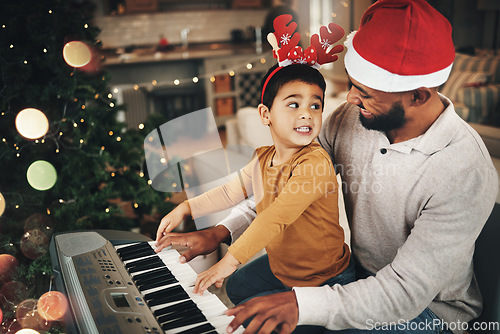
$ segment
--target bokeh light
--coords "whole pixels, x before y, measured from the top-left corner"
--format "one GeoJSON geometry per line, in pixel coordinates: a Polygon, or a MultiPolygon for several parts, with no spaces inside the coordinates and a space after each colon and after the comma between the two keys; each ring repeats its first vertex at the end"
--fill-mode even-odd
{"type": "Polygon", "coordinates": [[[57,173],[53,165],[46,161],[42,160],[38,160],[30,165],[27,171],[27,179],[29,184],[35,189],[42,191],[52,188],[57,180],[57,173]]]}
{"type": "Polygon", "coordinates": [[[63,57],[68,64],[73,67],[82,67],[86,65],[90,62],[92,58],[92,54],[90,49],[85,43],[78,41],[71,41],[66,44],[63,49],[63,57]]]}
{"type": "Polygon", "coordinates": [[[67,299],[65,295],[57,291],[49,291],[41,296],[38,302],[37,306],[38,312],[42,318],[49,321],[53,321],[62,319],[68,308],[68,303],[67,299]]]}
{"type": "Polygon", "coordinates": [[[41,111],[37,109],[33,108],[26,108],[19,112],[15,120],[15,124],[16,128],[20,135],[28,139],[37,139],[43,137],[47,132],[49,128],[49,123],[47,118],[45,114],[41,111]]]}
{"type": "Polygon", "coordinates": [[[16,334],[41,334],[37,331],[32,329],[26,328],[24,328],[20,330],[15,333],[16,334]]]}
{"type": "Polygon", "coordinates": [[[5,210],[6,205],[4,196],[0,193],[0,217],[2,216],[5,210]]]}

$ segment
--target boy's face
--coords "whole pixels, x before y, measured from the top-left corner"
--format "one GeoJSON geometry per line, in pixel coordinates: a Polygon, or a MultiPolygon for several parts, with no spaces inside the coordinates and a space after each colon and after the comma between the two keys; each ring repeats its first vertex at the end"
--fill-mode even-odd
{"type": "Polygon", "coordinates": [[[275,146],[279,146],[285,148],[300,148],[309,144],[317,137],[321,129],[322,123],[323,99],[323,91],[319,86],[298,81],[292,81],[282,86],[279,90],[274,100],[270,110],[261,104],[263,108],[259,107],[262,123],[265,125],[270,125],[270,129],[275,146]]]}

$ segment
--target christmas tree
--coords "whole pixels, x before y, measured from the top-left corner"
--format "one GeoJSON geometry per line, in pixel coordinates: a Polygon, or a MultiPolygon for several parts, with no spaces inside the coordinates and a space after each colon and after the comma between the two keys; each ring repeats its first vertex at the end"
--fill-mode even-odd
{"type": "Polygon", "coordinates": [[[52,233],[72,230],[105,229],[129,229],[138,225],[145,215],[164,214],[172,207],[165,200],[166,194],[154,191],[149,185],[145,169],[143,146],[144,137],[159,123],[152,121],[137,130],[126,129],[125,124],[118,122],[116,115],[123,106],[118,106],[108,86],[109,76],[102,67],[99,53],[98,28],[92,25],[94,6],[89,0],[9,0],[2,2],[0,16],[0,264],[0,332],[13,333],[22,328],[56,332],[58,327],[57,317],[43,314],[40,303],[49,300],[47,292],[53,290],[48,247],[52,233]]]}

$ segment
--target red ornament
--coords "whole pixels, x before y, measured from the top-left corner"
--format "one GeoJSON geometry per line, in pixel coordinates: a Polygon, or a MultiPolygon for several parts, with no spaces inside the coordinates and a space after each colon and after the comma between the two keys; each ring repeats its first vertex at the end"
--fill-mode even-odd
{"type": "Polygon", "coordinates": [[[24,255],[28,258],[33,260],[38,258],[47,252],[49,245],[49,240],[46,234],[38,229],[32,229],[25,233],[21,239],[20,248],[24,255]]]}
{"type": "Polygon", "coordinates": [[[2,323],[3,317],[3,313],[1,309],[0,310],[0,325],[2,323]]]}
{"type": "Polygon", "coordinates": [[[68,308],[68,303],[67,299],[65,295],[57,291],[49,291],[41,296],[38,302],[37,306],[38,312],[42,318],[49,321],[53,321],[62,319],[68,308]]]}
{"type": "Polygon", "coordinates": [[[8,254],[0,254],[0,287],[4,284],[10,281],[11,281],[12,277],[15,272],[16,268],[17,270],[18,263],[17,259],[13,256],[8,254]]]}

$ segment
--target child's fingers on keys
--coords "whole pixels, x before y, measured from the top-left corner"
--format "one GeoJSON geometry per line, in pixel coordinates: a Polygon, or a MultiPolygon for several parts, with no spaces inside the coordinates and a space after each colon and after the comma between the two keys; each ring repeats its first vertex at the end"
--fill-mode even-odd
{"type": "Polygon", "coordinates": [[[193,291],[196,295],[199,291],[201,282],[206,272],[207,271],[200,273],[197,277],[194,286],[193,291]]]}

